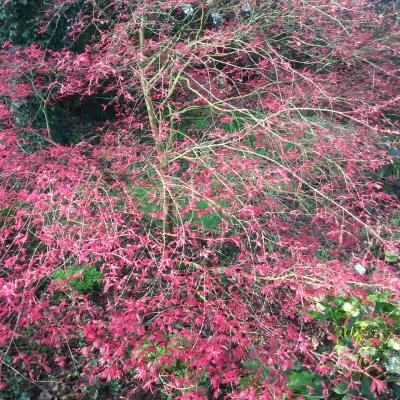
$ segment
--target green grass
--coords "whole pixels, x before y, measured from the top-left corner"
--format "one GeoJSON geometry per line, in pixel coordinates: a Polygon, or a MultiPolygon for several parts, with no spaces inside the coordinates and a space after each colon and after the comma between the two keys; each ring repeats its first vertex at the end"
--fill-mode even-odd
{"type": "Polygon", "coordinates": [[[53,279],[60,281],[68,281],[68,285],[74,290],[82,294],[91,293],[99,283],[103,276],[101,272],[95,267],[89,267],[85,265],[74,265],[69,268],[57,271],[53,273],[53,279]]]}

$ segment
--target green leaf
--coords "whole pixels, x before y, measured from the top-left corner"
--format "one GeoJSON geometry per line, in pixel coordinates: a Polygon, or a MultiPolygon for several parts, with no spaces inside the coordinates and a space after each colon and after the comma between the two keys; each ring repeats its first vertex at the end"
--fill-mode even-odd
{"type": "Polygon", "coordinates": [[[240,387],[244,388],[248,388],[247,387],[251,378],[250,376],[246,376],[241,378],[240,379],[239,383],[240,387]]]}
{"type": "Polygon", "coordinates": [[[379,178],[383,178],[391,176],[394,174],[394,169],[392,164],[388,164],[384,166],[377,171],[377,174],[379,178]]]}
{"type": "Polygon", "coordinates": [[[383,313],[392,313],[396,311],[399,307],[395,305],[388,302],[382,301],[378,301],[375,305],[374,313],[380,314],[383,313]]]}
{"type": "Polygon", "coordinates": [[[149,190],[141,187],[135,187],[133,190],[135,195],[140,201],[141,205],[139,207],[140,210],[144,212],[152,212],[160,208],[156,203],[157,202],[150,202],[147,197],[149,190]]]}
{"type": "Polygon", "coordinates": [[[252,360],[248,360],[244,362],[243,361],[243,365],[244,369],[249,370],[254,370],[258,368],[261,364],[260,360],[256,359],[252,360]]]}
{"type": "Polygon", "coordinates": [[[294,389],[298,389],[299,387],[303,387],[312,383],[316,376],[316,374],[311,372],[306,371],[302,371],[300,372],[291,372],[289,376],[289,381],[287,385],[289,388],[294,389]]]}
{"type": "Polygon", "coordinates": [[[399,257],[399,256],[398,252],[387,250],[385,250],[385,261],[390,262],[388,263],[393,263],[398,261],[399,257]]]}
{"type": "Polygon", "coordinates": [[[70,280],[69,286],[75,290],[81,293],[85,293],[93,291],[94,288],[97,283],[102,277],[102,273],[98,271],[96,267],[92,267],[88,268],[84,265],[74,265],[66,269],[57,271],[53,273],[53,279],[58,280],[67,280],[76,276],[78,276],[74,279],[70,280]]]}
{"type": "Polygon", "coordinates": [[[267,154],[265,149],[261,148],[259,148],[256,150],[257,154],[264,156],[267,154]]]}
{"type": "Polygon", "coordinates": [[[372,399],[375,398],[375,397],[371,391],[371,380],[368,376],[364,376],[362,380],[362,382],[360,390],[360,395],[364,396],[368,399],[372,399]]]}
{"type": "Polygon", "coordinates": [[[331,390],[335,393],[338,394],[345,394],[347,392],[348,382],[342,382],[344,381],[340,382],[331,390]]]}
{"type": "Polygon", "coordinates": [[[205,209],[207,209],[209,206],[208,202],[205,200],[201,200],[197,202],[196,207],[196,208],[200,210],[205,209]]]}

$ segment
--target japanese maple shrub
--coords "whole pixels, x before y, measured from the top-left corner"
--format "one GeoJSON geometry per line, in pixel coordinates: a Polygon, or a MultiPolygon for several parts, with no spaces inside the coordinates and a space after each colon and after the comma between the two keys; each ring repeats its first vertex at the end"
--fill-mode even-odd
{"type": "Polygon", "coordinates": [[[43,39],[25,46],[9,39],[2,43],[0,65],[0,355],[1,359],[0,394],[3,398],[34,398],[42,393],[79,398],[145,396],[145,391],[165,399],[395,399],[399,392],[399,218],[398,165],[399,48],[398,11],[396,4],[362,0],[198,1],[52,1],[36,22],[43,39]],[[58,17],[67,25],[58,46],[45,44],[58,17]],[[65,123],[56,125],[56,115],[65,115],[65,123]],[[55,133],[64,126],[64,136],[55,133]]]}

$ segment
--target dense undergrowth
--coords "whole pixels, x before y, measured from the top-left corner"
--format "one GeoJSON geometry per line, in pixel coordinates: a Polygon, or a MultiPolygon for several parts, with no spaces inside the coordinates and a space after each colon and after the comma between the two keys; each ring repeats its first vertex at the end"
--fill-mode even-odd
{"type": "Polygon", "coordinates": [[[0,18],[13,28],[3,32],[0,65],[0,266],[0,397],[7,399],[264,399],[400,399],[400,313],[399,242],[400,146],[398,142],[399,72],[398,7],[392,2],[311,0],[242,2],[236,1],[54,1],[48,8],[39,2],[33,14],[26,16],[27,1],[5,2],[0,18]],[[18,29],[28,29],[31,40],[17,34],[18,29]]]}

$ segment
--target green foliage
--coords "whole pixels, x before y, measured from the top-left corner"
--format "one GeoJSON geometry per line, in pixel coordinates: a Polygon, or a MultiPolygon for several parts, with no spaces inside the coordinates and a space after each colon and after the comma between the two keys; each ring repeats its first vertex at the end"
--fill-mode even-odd
{"type": "Polygon", "coordinates": [[[395,158],[392,163],[387,164],[378,170],[377,174],[380,178],[384,178],[392,176],[399,178],[400,176],[400,158],[395,158]]]}
{"type": "Polygon", "coordinates": [[[323,381],[322,377],[316,373],[306,370],[303,366],[297,365],[293,369],[288,370],[288,381],[287,386],[292,392],[295,397],[301,396],[305,400],[317,399],[319,398],[321,399],[325,396],[322,396],[322,387],[321,382],[323,381]]]}
{"type": "MultiPolygon", "coordinates": [[[[371,174],[378,180],[383,181],[384,186],[384,190],[388,193],[393,194],[398,194],[400,190],[400,147],[391,147],[387,153],[391,157],[391,161],[380,168],[375,174],[371,174]]],[[[393,142],[396,143],[396,138],[393,138],[393,142]]],[[[391,141],[387,145],[392,146],[391,141]]]]}
{"type": "Polygon", "coordinates": [[[2,4],[0,8],[0,41],[7,40],[15,44],[29,44],[35,41],[37,33],[37,25],[34,21],[39,14],[40,7],[42,2],[39,0],[11,0],[2,4]]]}
{"type": "Polygon", "coordinates": [[[244,129],[246,122],[250,122],[250,118],[244,114],[237,111],[235,111],[230,114],[232,121],[228,123],[222,123],[221,126],[225,131],[230,132],[241,131],[244,129]]]}
{"type": "MultiPolygon", "coordinates": [[[[354,359],[362,367],[369,368],[372,374],[379,374],[378,370],[374,371],[374,365],[378,365],[385,370],[383,376],[391,386],[394,393],[400,392],[400,302],[390,301],[388,293],[376,291],[369,294],[367,303],[352,295],[346,296],[329,297],[316,301],[309,314],[315,318],[329,322],[334,326],[337,340],[325,351],[336,351],[338,357],[345,353],[354,359]]],[[[284,395],[284,400],[293,399],[311,400],[316,399],[328,399],[348,400],[353,396],[361,396],[365,399],[377,399],[376,394],[371,390],[372,380],[370,376],[354,372],[351,377],[340,381],[334,386],[329,386],[330,377],[321,375],[295,362],[292,368],[286,370],[288,393],[284,395]],[[329,389],[329,396],[323,393],[324,382],[329,389]],[[350,386],[351,382],[361,382],[357,388],[350,386]]],[[[250,386],[259,386],[270,374],[270,369],[257,358],[243,362],[243,368],[246,372],[240,381],[240,387],[244,389],[250,386]]]]}
{"type": "Polygon", "coordinates": [[[84,294],[92,292],[99,285],[99,281],[102,277],[102,273],[95,267],[88,267],[84,265],[73,265],[67,269],[56,271],[53,275],[53,279],[61,281],[67,280],[70,287],[80,293],[84,294]]]}
{"type": "Polygon", "coordinates": [[[86,385],[82,387],[82,394],[79,394],[85,399],[106,399],[113,398],[121,393],[122,387],[121,383],[115,379],[111,379],[106,382],[95,379],[92,385],[86,385]]]}
{"type": "Polygon", "coordinates": [[[283,400],[287,400],[290,398],[305,400],[326,399],[328,398],[332,400],[350,400],[350,396],[362,396],[362,398],[371,400],[376,398],[374,394],[371,391],[371,379],[366,376],[360,377],[353,376],[352,379],[361,383],[357,390],[350,387],[351,379],[344,379],[334,386],[329,386],[329,379],[314,372],[307,369],[299,363],[295,363],[294,367],[287,371],[288,379],[287,386],[291,393],[291,398],[285,393],[283,400]],[[325,387],[329,387],[328,397],[323,391],[323,385],[325,382],[325,387]]]}
{"type": "MultiPolygon", "coordinates": [[[[38,396],[37,390],[30,381],[27,372],[23,371],[18,373],[11,374],[7,382],[7,386],[4,390],[0,390],[0,398],[6,400],[15,400],[13,399],[22,400],[30,400],[38,396]]],[[[8,364],[12,364],[12,361],[9,356],[5,356],[3,361],[8,364]]]]}
{"type": "Polygon", "coordinates": [[[263,365],[259,359],[251,359],[243,362],[243,368],[247,373],[240,379],[239,386],[244,389],[250,386],[259,384],[269,376],[270,370],[266,365],[263,365]]]}
{"type": "Polygon", "coordinates": [[[399,257],[399,256],[398,252],[390,250],[385,250],[385,261],[387,261],[389,263],[394,263],[398,261],[399,257]]]}
{"type": "Polygon", "coordinates": [[[204,230],[213,232],[214,233],[218,233],[218,228],[222,220],[222,216],[220,210],[204,211],[210,208],[210,203],[206,200],[199,200],[196,205],[196,209],[189,212],[185,219],[190,220],[193,225],[193,228],[198,227],[204,230]]]}
{"type": "Polygon", "coordinates": [[[72,22],[80,11],[88,13],[92,12],[92,8],[90,3],[83,0],[77,0],[70,4],[53,4],[54,2],[47,3],[40,0],[9,0],[1,2],[0,13],[0,42],[6,40],[16,45],[28,46],[33,43],[45,44],[48,48],[59,49],[66,45],[76,51],[82,51],[92,38],[96,31],[93,25],[89,26],[78,38],[75,42],[69,41],[64,38],[72,22]],[[57,11],[56,17],[41,23],[47,27],[44,31],[39,33],[41,27],[39,24],[39,18],[45,9],[53,6],[57,11]]]}
{"type": "Polygon", "coordinates": [[[138,208],[142,211],[146,213],[154,212],[155,211],[160,208],[156,201],[150,201],[148,197],[150,193],[150,190],[146,188],[140,187],[134,187],[133,190],[134,196],[139,200],[140,204],[138,208]]]}
{"type": "MultiPolygon", "coordinates": [[[[285,394],[283,400],[287,400],[290,398],[301,398],[304,400],[320,399],[325,398],[322,393],[323,388],[322,385],[323,378],[315,372],[310,371],[298,363],[294,363],[294,367],[286,371],[287,377],[287,387],[291,393],[291,397],[287,394],[285,394]]],[[[270,376],[270,368],[262,363],[259,359],[253,359],[243,362],[243,369],[247,372],[240,380],[239,386],[244,389],[250,386],[258,386],[270,376]]]]}
{"type": "Polygon", "coordinates": [[[221,219],[220,215],[216,212],[209,212],[211,213],[207,213],[200,216],[196,216],[195,220],[196,220],[203,229],[213,231],[217,229],[221,221],[221,219]]]}
{"type": "MultiPolygon", "coordinates": [[[[137,354],[141,353],[141,354],[145,353],[146,362],[158,365],[160,372],[163,371],[181,378],[184,377],[187,370],[187,366],[184,361],[179,358],[174,358],[171,364],[164,363],[160,363],[159,361],[161,357],[165,356],[169,358],[173,358],[172,353],[174,349],[179,346],[188,346],[185,340],[181,338],[177,338],[176,342],[174,341],[169,341],[166,343],[161,343],[154,341],[149,340],[145,340],[142,346],[138,349],[137,354]]],[[[175,335],[167,335],[165,339],[173,338],[175,335]]]]}
{"type": "MultiPolygon", "coordinates": [[[[344,354],[357,362],[361,367],[374,369],[374,365],[380,366],[385,371],[379,378],[384,378],[396,387],[400,382],[400,302],[391,300],[388,293],[381,291],[371,291],[366,302],[353,295],[343,295],[335,297],[328,297],[315,302],[313,309],[309,313],[312,317],[329,322],[333,325],[336,336],[336,343],[333,349],[340,358],[344,354]]],[[[363,395],[369,398],[366,388],[363,395]]],[[[369,377],[361,377],[362,380],[369,377]]],[[[365,387],[369,386],[365,382],[365,387]]]]}

